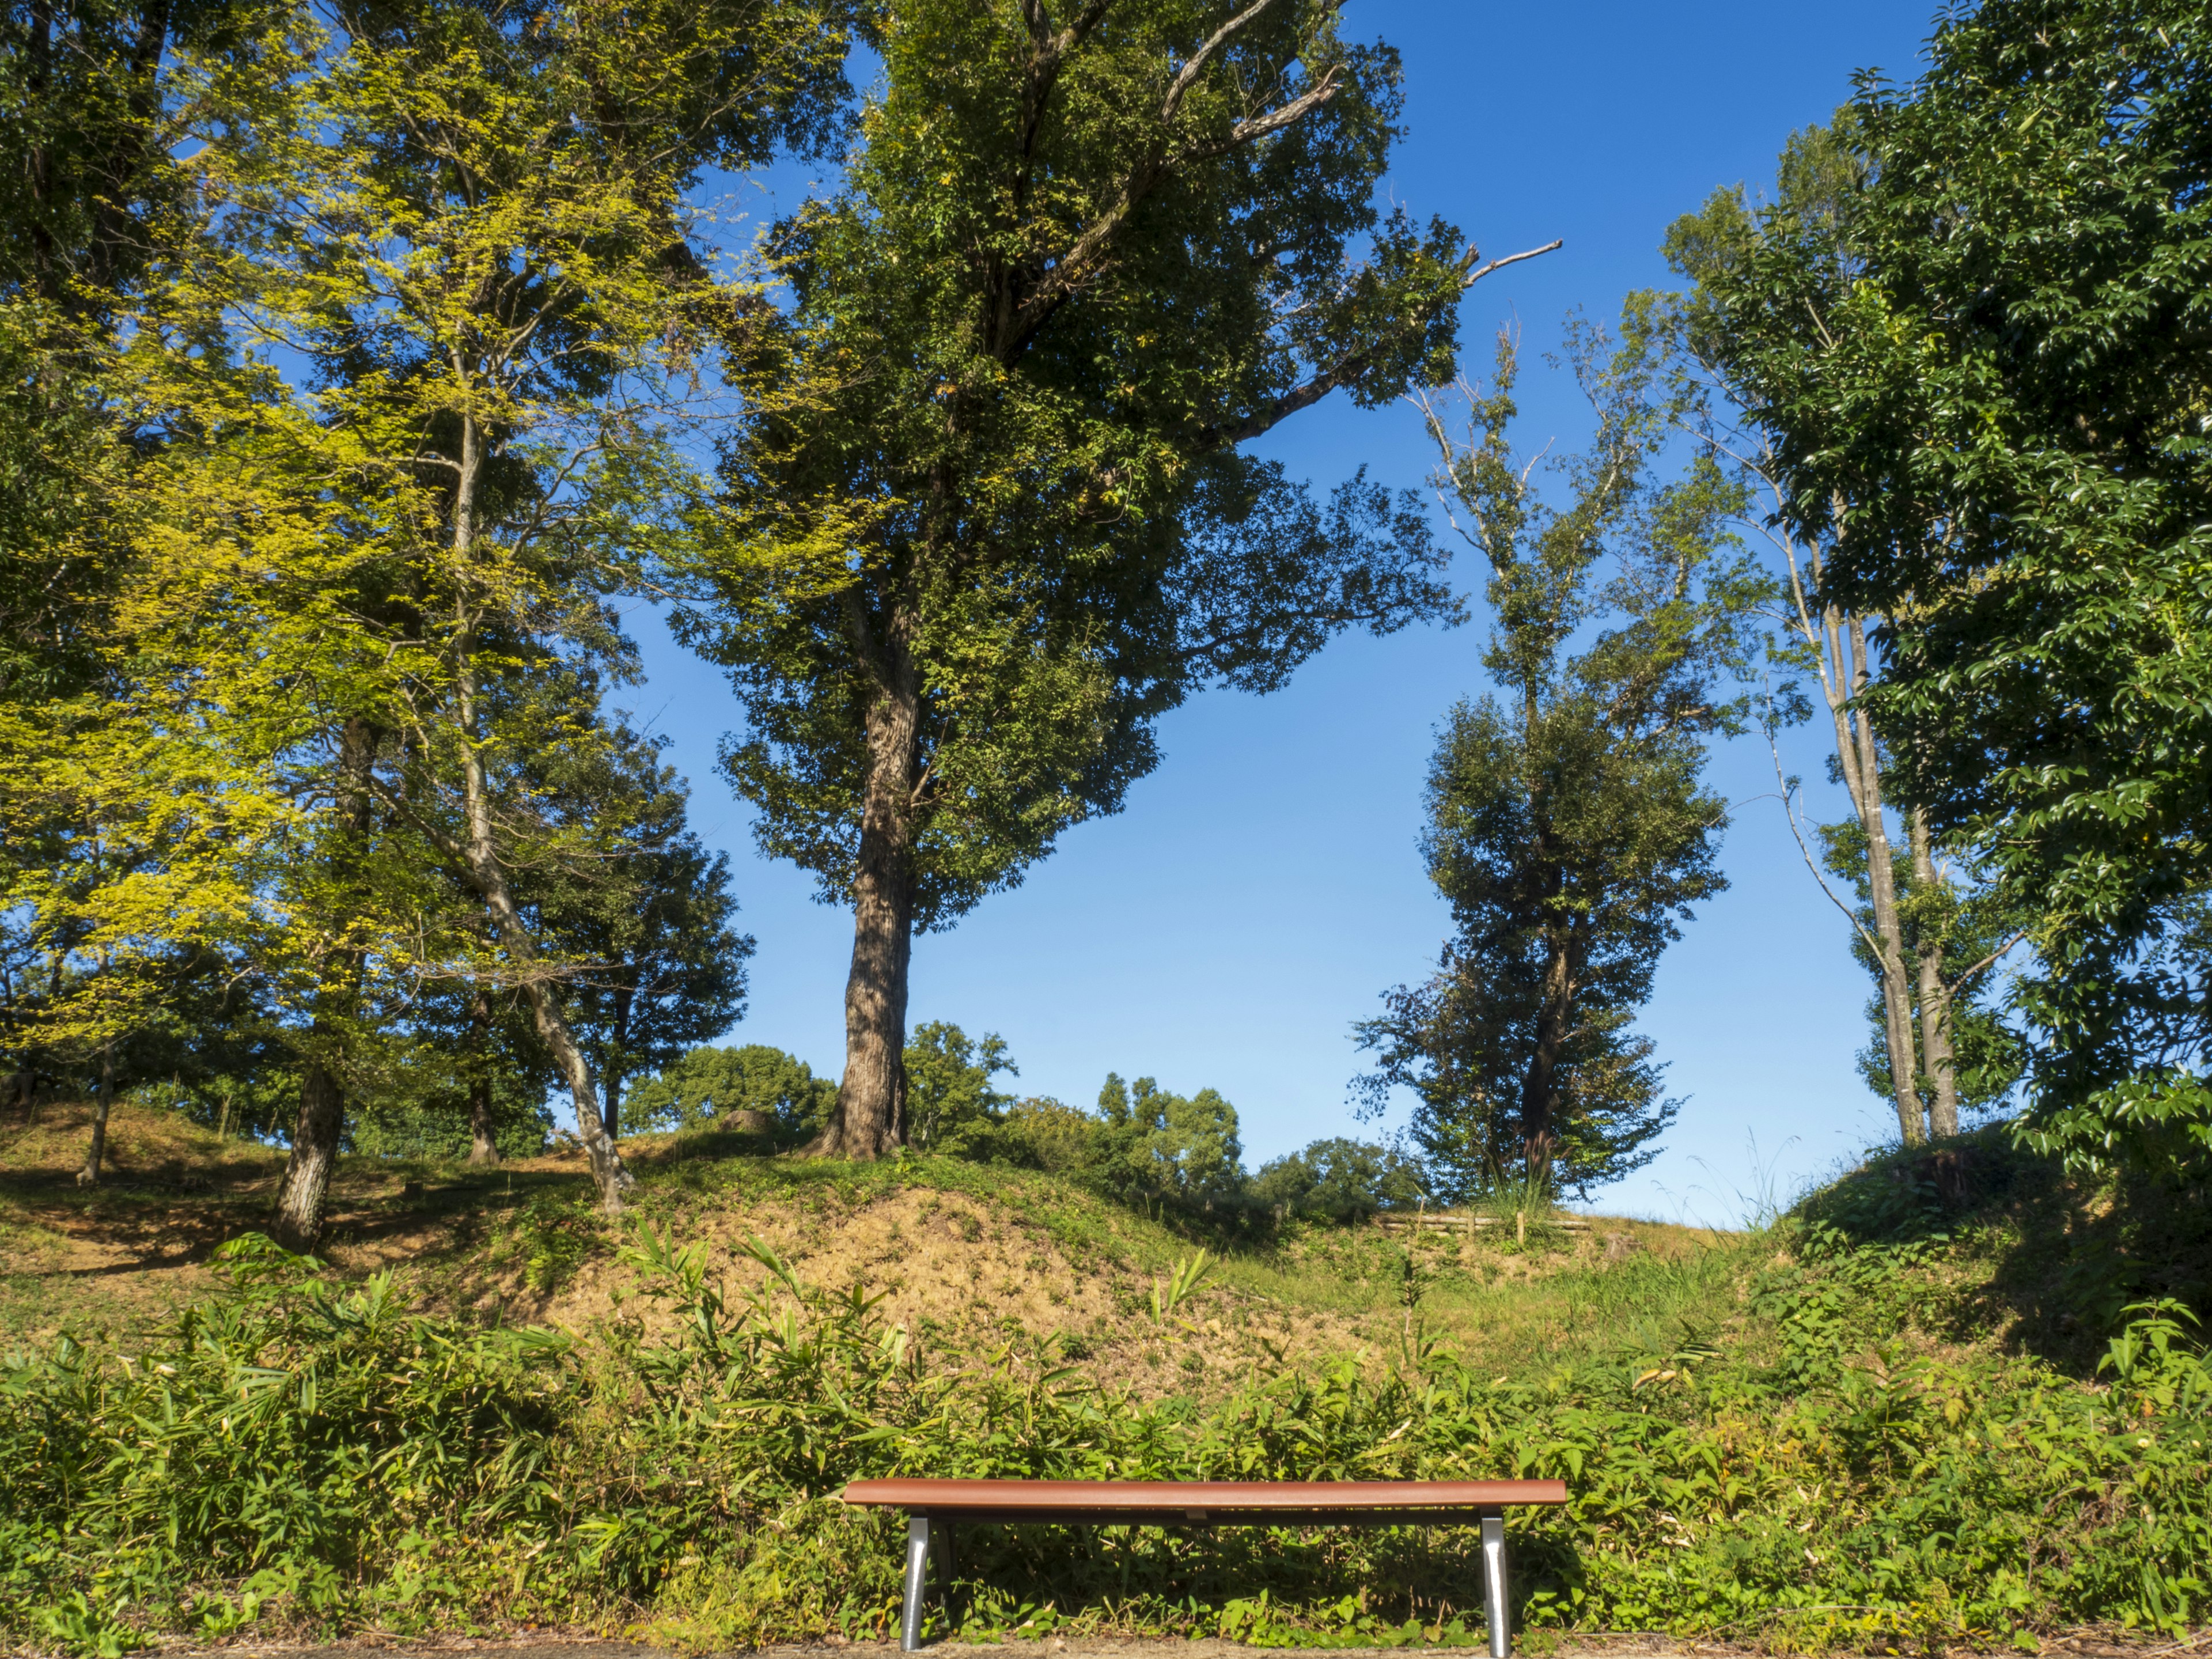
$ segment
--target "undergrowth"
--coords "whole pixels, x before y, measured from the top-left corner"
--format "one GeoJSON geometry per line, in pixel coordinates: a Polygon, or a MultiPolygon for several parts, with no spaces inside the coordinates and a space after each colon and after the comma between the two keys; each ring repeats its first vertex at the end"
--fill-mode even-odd
{"type": "MultiPolygon", "coordinates": [[[[812,1285],[759,1243],[760,1289],[732,1292],[674,1230],[641,1221],[624,1260],[676,1320],[615,1319],[586,1334],[488,1328],[411,1310],[389,1273],[349,1289],[257,1237],[225,1248],[223,1291],[132,1352],[67,1341],[0,1365],[0,1630],[51,1647],[114,1656],[164,1631],[217,1637],[252,1626],[422,1632],[583,1623],[698,1650],[828,1635],[882,1636],[896,1618],[898,1520],[837,1502],[848,1480],[881,1475],[1297,1479],[1558,1476],[1573,1502],[1510,1520],[1517,1624],[1543,1630],[1668,1630],[1808,1649],[1875,1643],[2036,1646],[2040,1633],[2092,1622],[2177,1634],[2205,1616],[2212,1544],[2211,1384],[2187,1308],[2169,1296],[2131,1304],[2088,1381],[2033,1355],[1937,1340],[1972,1295],[1923,1194],[1893,1217],[1816,1206],[1776,1236],[1728,1329],[1644,1327],[1628,1345],[1534,1375],[1496,1376],[1409,1318],[1398,1354],[1304,1370],[1264,1362],[1218,1404],[1138,1398],[1087,1381],[1062,1339],[1017,1336],[977,1364],[939,1364],[864,1291],[812,1285]]],[[[1474,1642],[1482,1618],[1476,1540],[1460,1529],[1064,1529],[1004,1526],[964,1535],[957,1621],[968,1637],[1092,1628],[1231,1636],[1264,1645],[1474,1642]]],[[[1174,1281],[1149,1318],[1165,1345],[1206,1340],[1174,1308],[1174,1281]]]]}

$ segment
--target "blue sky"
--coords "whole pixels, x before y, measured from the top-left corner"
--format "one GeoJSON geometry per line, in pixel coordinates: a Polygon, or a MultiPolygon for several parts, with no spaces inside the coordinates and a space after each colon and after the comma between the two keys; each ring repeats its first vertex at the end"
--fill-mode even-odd
{"type": "MultiPolygon", "coordinates": [[[[916,942],[911,1016],[1003,1035],[1021,1069],[1018,1089],[1088,1104],[1109,1069],[1185,1093],[1210,1085],[1237,1105],[1250,1166],[1326,1135],[1354,1133],[1346,1084],[1364,1066],[1350,1033],[1388,987],[1425,973],[1449,925],[1417,854],[1422,786],[1438,721],[1456,700],[1483,689],[1481,616],[1470,627],[1338,641],[1272,697],[1206,694],[1161,723],[1164,763],[1115,817],[1079,828],[1014,891],[990,898],[955,930],[916,942]]],[[[1386,190],[1419,216],[1442,213],[1493,256],[1564,237],[1565,249],[1488,280],[1467,299],[1462,334],[1478,368],[1498,325],[1518,321],[1528,349],[1522,434],[1530,447],[1583,436],[1576,399],[1534,362],[1572,307],[1610,317],[1629,290],[1671,282],[1656,249],[1667,223],[1721,184],[1764,179],[1790,130],[1826,118],[1867,66],[1909,79],[1929,25],[1928,3],[1497,5],[1437,0],[1350,0],[1347,32],[1396,44],[1406,58],[1408,137],[1386,190]]],[[[1770,756],[1756,737],[1717,751],[1712,780],[1737,807],[1722,857],[1732,889],[1704,908],[1666,959],[1643,1022],[1686,1105],[1656,1163],[1597,1197],[1607,1212],[1729,1220],[1765,1184],[1784,1195],[1894,1131],[1894,1120],[1856,1074],[1868,985],[1849,956],[1845,923],[1811,881],[1780,813],[1770,756]]],[[[731,855],[745,927],[758,938],[749,1011],[729,1040],[781,1045],[833,1077],[841,1070],[849,917],[814,902],[810,879],[753,850],[747,811],[713,770],[717,739],[738,718],[726,684],[635,613],[650,678],[624,701],[672,741],[671,758],[691,780],[695,827],[731,855]]],[[[1277,429],[1267,450],[1324,489],[1362,464],[1392,484],[1419,485],[1430,464],[1417,423],[1401,410],[1360,413],[1337,398],[1277,429]]],[[[1784,758],[1827,818],[1848,809],[1825,784],[1818,732],[1800,732],[1784,758]]],[[[1472,593],[1480,573],[1463,557],[1455,576],[1472,593]]]]}

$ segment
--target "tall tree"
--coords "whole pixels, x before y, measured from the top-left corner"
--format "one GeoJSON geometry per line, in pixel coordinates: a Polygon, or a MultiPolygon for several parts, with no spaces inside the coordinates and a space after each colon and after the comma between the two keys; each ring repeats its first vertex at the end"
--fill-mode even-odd
{"type": "MultiPolygon", "coordinates": [[[[1899,89],[1869,84],[1854,105],[1872,173],[1852,220],[1863,273],[1823,318],[1835,346],[1756,388],[1751,414],[1772,432],[1800,531],[1833,538],[1822,588],[1838,605],[1882,618],[1883,672],[1863,694],[1908,800],[1926,808],[1930,836],[1985,856],[2006,901],[2033,915],[2035,959],[2014,987],[2036,1035],[2029,1131],[2081,1156],[2203,1161],[2212,1146],[2211,1054],[2196,1046],[2173,1003],[2199,975],[2172,957],[2194,934],[2191,908],[2209,878],[2212,623],[2202,574],[2212,537],[2212,461],[2201,426],[2212,395],[2212,204],[2203,187],[2212,164],[2212,19],[2183,0],[1995,0],[1943,18],[1921,79],[1899,89]]],[[[1790,261],[1753,271],[1773,316],[1804,313],[1803,277],[1790,261]]]]}
{"type": "MultiPolygon", "coordinates": [[[[112,869],[129,840],[69,811],[69,796],[38,787],[37,752],[66,736],[76,700],[113,690],[113,663],[100,648],[114,635],[113,596],[137,516],[129,481],[134,459],[166,441],[161,426],[127,390],[121,322],[146,292],[190,212],[190,172],[173,151],[183,131],[166,69],[174,52],[220,52],[234,64],[250,61],[260,39],[228,0],[24,0],[0,6],[0,956],[43,957],[37,995],[18,977],[0,1005],[0,1044],[26,1073],[67,1068],[131,1036],[130,996],[109,996],[103,1032],[76,1024],[70,1038],[51,1028],[57,997],[86,991],[95,957],[72,955],[83,921],[57,914],[55,900],[112,869]]],[[[140,977],[125,951],[125,978],[143,988],[165,976],[140,977]]]]}
{"type": "MultiPolygon", "coordinates": [[[[330,37],[313,44],[288,122],[220,137],[236,210],[258,233],[257,262],[240,283],[240,316],[314,366],[319,419],[366,481],[346,530],[385,556],[349,610],[356,659],[373,665],[340,726],[340,791],[444,860],[483,908],[499,961],[454,966],[470,976],[492,971],[520,993],[571,1097],[604,1206],[617,1210],[629,1178],[602,1120],[592,1067],[569,1022],[561,988],[579,969],[552,950],[518,894],[517,868],[562,861],[602,865],[635,825],[592,818],[537,785],[530,758],[552,745],[586,760],[619,744],[596,711],[604,683],[635,671],[605,596],[635,573],[660,530],[696,492],[666,427],[696,368],[700,319],[732,300],[708,279],[689,189],[708,162],[744,166],[836,131],[845,39],[836,14],[798,0],[769,4],[671,4],[614,14],[586,4],[516,16],[495,5],[339,6],[330,37]]],[[[338,1102],[303,1117],[296,1147],[334,1146],[338,1102]]],[[[303,1164],[295,1208],[312,1212],[322,1174],[303,1164]]]]}
{"type": "Polygon", "coordinates": [[[1365,407],[1450,375],[1459,294],[1488,270],[1449,226],[1380,215],[1374,198],[1398,130],[1399,63],[1389,49],[1343,42],[1329,0],[1095,0],[1056,9],[1044,0],[901,0],[886,9],[884,79],[840,192],[781,222],[769,240],[789,302],[749,310],[732,341],[749,416],[727,457],[722,544],[677,620],[683,636],[729,670],[747,725],[724,748],[726,772],[757,809],[760,845],[805,867],[855,918],[841,1104],[817,1152],[871,1159],[910,1133],[902,1067],[912,940],[1018,880],[1069,825],[1119,808],[1129,783],[1158,763],[1153,721],[1206,681],[1266,691],[1337,631],[1454,614],[1420,512],[1359,478],[1324,504],[1238,447],[1340,388],[1365,407]]]}
{"type": "MultiPolygon", "coordinates": [[[[1834,334],[1864,264],[1853,225],[1869,171],[1855,115],[1846,106],[1832,125],[1794,133],[1779,159],[1774,201],[1755,214],[1742,186],[1723,189],[1669,227],[1664,247],[1670,264],[1695,283],[1681,319],[1683,341],[1715,394],[1698,399],[1695,425],[1703,439],[1760,489],[1760,523],[1787,572],[1783,615],[1790,666],[1815,678],[1833,730],[1832,768],[1852,805],[1858,844],[1873,851],[1858,870],[1868,895],[1863,917],[1826,885],[1819,857],[1797,815],[1795,787],[1784,779],[1784,802],[1808,867],[1854,925],[1857,945],[1875,963],[1891,1097],[1905,1144],[1957,1132],[1958,1113],[1940,935],[1926,933],[1918,956],[1908,948],[1889,827],[1888,766],[1864,702],[1875,665],[1870,630],[1882,620],[1840,605],[1822,582],[1831,546],[1796,526],[1820,516],[1797,509],[1771,429],[1731,424],[1729,410],[1759,405],[1760,395],[1780,379],[1806,374],[1808,363],[1839,349],[1834,334]],[[1778,271],[1788,273],[1796,305],[1775,305],[1770,286],[1778,271]],[[1915,1082],[1929,1078],[1935,1097],[1931,1115],[1915,1082]]],[[[1929,839],[1924,817],[1913,816],[1913,843],[1929,839]]],[[[1802,711],[1771,708],[1771,727],[1802,711]]],[[[1937,881],[1931,857],[1926,880],[1937,881]]]]}
{"type": "Polygon", "coordinates": [[[1487,593],[1497,620],[1484,661],[1501,692],[1455,708],[1431,769],[1425,856],[1458,927],[1431,981],[1389,994],[1387,1014],[1358,1028],[1382,1062],[1367,1084],[1372,1101],[1403,1084],[1419,1097],[1413,1131],[1449,1190],[1466,1194],[1518,1176],[1547,1188],[1595,1185],[1637,1168],[1674,1114],[1645,1040],[1628,1027],[1690,905],[1723,889],[1714,860],[1726,805],[1702,785],[1707,738],[1743,727],[1748,700],[1722,695],[1726,682],[1747,672],[1762,637],[1753,611],[1772,591],[1728,526],[1744,505],[1741,486],[1703,453],[1672,483],[1657,471],[1680,411],[1668,392],[1662,302],[1650,295],[1632,297],[1618,343],[1583,323],[1570,326],[1570,356],[1598,421],[1589,450],[1554,465],[1568,484],[1565,506],[1547,506],[1535,480],[1540,458],[1516,461],[1509,445],[1518,363],[1511,337],[1501,337],[1493,386],[1468,392],[1470,440],[1455,440],[1439,402],[1427,404],[1429,429],[1443,459],[1437,481],[1455,524],[1491,568],[1487,593]]]}

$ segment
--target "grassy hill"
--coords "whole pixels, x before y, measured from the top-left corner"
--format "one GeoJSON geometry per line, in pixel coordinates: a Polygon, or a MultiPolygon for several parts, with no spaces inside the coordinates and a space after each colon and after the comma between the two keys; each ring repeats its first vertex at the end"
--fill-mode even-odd
{"type": "MultiPolygon", "coordinates": [[[[1445,1337],[1484,1364],[1517,1374],[1631,1341],[1659,1342],[1681,1326],[1715,1327],[1735,1316],[1742,1269],[1764,1247],[1745,1237],[1634,1220],[1607,1220],[1571,1233],[1540,1223],[1532,1239],[1420,1237],[1409,1244],[1378,1228],[1299,1228],[1262,1235],[1131,1209],[1044,1172],[927,1159],[867,1168],[767,1156],[746,1137],[709,1133],[635,1138],[624,1149],[640,1179],[635,1218],[708,1247],[736,1285],[757,1285],[765,1272],[742,1245],[761,1237],[812,1282],[884,1291],[886,1319],[954,1356],[985,1355],[1008,1340],[1054,1340],[1097,1376],[1147,1395],[1215,1392],[1255,1362],[1396,1352],[1417,1329],[1445,1337]],[[1170,1357],[1146,1316],[1153,1284],[1209,1245],[1219,1259],[1192,1305],[1218,1328],[1218,1340],[1170,1357]]],[[[209,1260],[217,1244],[261,1225],[283,1162],[281,1152],[216,1138],[178,1117],[118,1103],[110,1127],[111,1172],[96,1190],[77,1187],[89,1109],[46,1106],[38,1124],[0,1127],[0,1340],[43,1341],[75,1328],[143,1333],[218,1285],[209,1260]]],[[[598,1216],[580,1150],[481,1169],[346,1158],[333,1183],[326,1260],[342,1280],[398,1267],[412,1297],[443,1314],[585,1329],[613,1316],[636,1274],[617,1258],[629,1236],[598,1216]]]]}
{"type": "MultiPolygon", "coordinates": [[[[348,1163],[338,1183],[328,1271],[235,1243],[265,1206],[276,1160],[155,1117],[118,1115],[118,1173],[94,1193],[73,1184],[82,1128],[59,1113],[0,1137],[8,1362],[0,1370],[0,1630],[84,1652],[119,1651],[145,1631],[495,1631],[531,1622],[629,1630],[701,1649],[780,1638],[880,1636],[896,1599],[894,1524],[834,1501],[845,1480],[884,1473],[1284,1478],[1557,1474],[1576,1494],[1567,1511],[1516,1520],[1517,1620],[1538,1646],[1558,1632],[1653,1630],[1781,1650],[1962,1646],[2033,1651],[2069,1628],[2187,1639],[2212,1601],[2212,1382],[2195,1343],[2212,1251],[2202,1192],[2074,1182],[1988,1133],[1937,1153],[1875,1160],[1757,1233],[1723,1234],[1624,1222],[1444,1236],[1145,1212],[1043,1173],[927,1160],[860,1168],[770,1158],[744,1141],[702,1135],[635,1143],[635,1213],[618,1230],[592,1213],[580,1158],[546,1158],[492,1172],[348,1163]],[[1204,1248],[1218,1266],[1179,1304],[1174,1288],[1204,1248]]],[[[984,1528],[964,1553],[959,1634],[1097,1630],[1227,1635],[1264,1644],[1465,1644],[1480,1631],[1480,1566],[1457,1532],[1068,1532],[984,1528]]]]}

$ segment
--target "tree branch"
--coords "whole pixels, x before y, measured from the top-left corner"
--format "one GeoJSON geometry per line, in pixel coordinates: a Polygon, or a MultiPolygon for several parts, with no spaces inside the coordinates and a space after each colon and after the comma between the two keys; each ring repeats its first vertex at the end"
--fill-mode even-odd
{"type": "MultiPolygon", "coordinates": [[[[1197,447],[1205,449],[1231,446],[1258,437],[1285,419],[1319,401],[1330,392],[1362,377],[1371,366],[1375,350],[1370,348],[1348,355],[1298,386],[1234,424],[1201,430],[1197,447]]],[[[1556,239],[1549,244],[1494,260],[1462,280],[1461,293],[1494,270],[1554,251],[1563,246],[1563,239],[1556,239]]],[[[1465,262],[1470,265],[1476,255],[1471,248],[1465,262]]]]}

